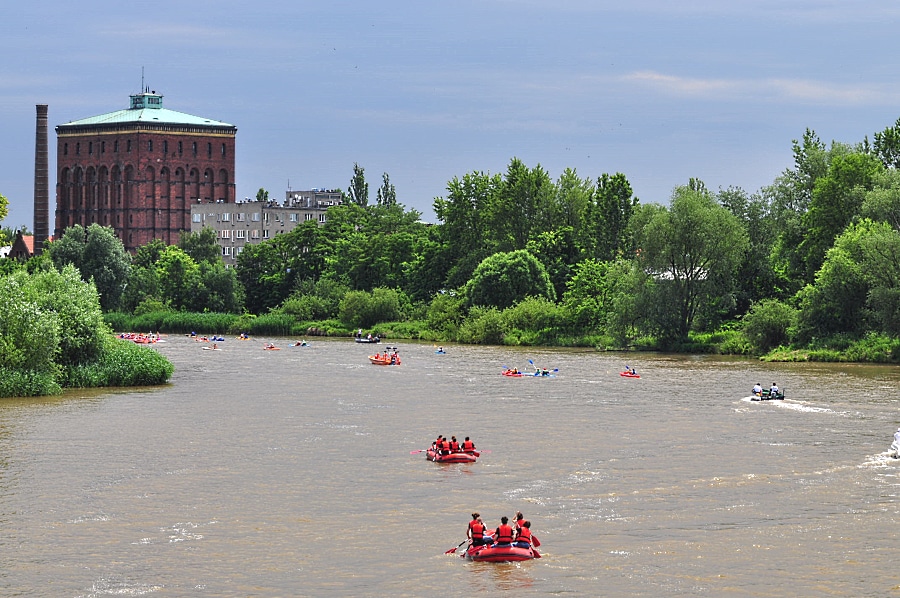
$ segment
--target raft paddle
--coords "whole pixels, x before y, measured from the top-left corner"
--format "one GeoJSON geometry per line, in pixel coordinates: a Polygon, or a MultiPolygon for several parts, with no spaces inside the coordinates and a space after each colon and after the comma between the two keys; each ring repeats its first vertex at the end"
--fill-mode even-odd
{"type": "Polygon", "coordinates": [[[410,454],[417,454],[423,452],[427,452],[428,449],[419,449],[421,450],[416,450],[410,451],[410,454]]]}
{"type": "Polygon", "coordinates": [[[468,541],[468,537],[467,539],[463,540],[459,545],[444,552],[446,553],[443,554],[454,554],[457,550],[460,547],[468,541]]]}

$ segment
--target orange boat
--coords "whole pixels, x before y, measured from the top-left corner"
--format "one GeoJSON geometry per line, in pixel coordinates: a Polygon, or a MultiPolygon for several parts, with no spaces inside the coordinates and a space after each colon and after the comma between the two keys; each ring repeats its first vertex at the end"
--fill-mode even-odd
{"type": "Polygon", "coordinates": [[[380,354],[372,355],[368,356],[371,363],[377,365],[400,365],[401,362],[399,354],[396,353],[392,354],[380,354]]]}

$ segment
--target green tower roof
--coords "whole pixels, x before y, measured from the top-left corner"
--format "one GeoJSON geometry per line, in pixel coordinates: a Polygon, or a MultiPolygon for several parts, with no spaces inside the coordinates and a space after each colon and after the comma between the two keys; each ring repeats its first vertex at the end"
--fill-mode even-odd
{"type": "Polygon", "coordinates": [[[192,115],[163,108],[162,101],[163,96],[154,92],[147,92],[139,94],[131,95],[131,107],[126,109],[78,120],[72,121],[60,126],[109,125],[132,123],[165,124],[179,124],[201,126],[226,127],[235,127],[228,123],[192,115]]]}

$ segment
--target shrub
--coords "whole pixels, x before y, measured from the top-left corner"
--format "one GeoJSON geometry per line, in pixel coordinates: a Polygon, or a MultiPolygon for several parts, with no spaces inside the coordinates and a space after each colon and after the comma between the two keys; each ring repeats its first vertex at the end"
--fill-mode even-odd
{"type": "Polygon", "coordinates": [[[469,316],[460,327],[458,340],[465,343],[476,344],[490,344],[497,345],[502,344],[505,334],[502,313],[496,308],[475,307],[470,310],[469,316]]]}
{"type": "Polygon", "coordinates": [[[797,310],[786,304],[774,299],[767,299],[752,305],[749,312],[744,316],[742,323],[743,332],[757,354],[762,354],[778,346],[789,343],[789,332],[796,323],[797,319],[797,310]]]}

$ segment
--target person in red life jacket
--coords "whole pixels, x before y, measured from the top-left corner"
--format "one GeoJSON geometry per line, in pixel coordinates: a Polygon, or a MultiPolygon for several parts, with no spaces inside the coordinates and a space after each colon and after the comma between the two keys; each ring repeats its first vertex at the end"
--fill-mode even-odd
{"type": "Polygon", "coordinates": [[[452,436],[451,439],[450,444],[450,448],[451,452],[455,453],[460,452],[460,446],[455,436],[452,436]]]}
{"type": "Polygon", "coordinates": [[[476,449],[474,444],[469,437],[466,437],[462,445],[463,452],[469,453],[473,453],[476,449]]]}
{"type": "Polygon", "coordinates": [[[504,515],[501,519],[501,525],[496,528],[494,538],[495,544],[504,544],[508,545],[513,543],[514,537],[514,530],[508,523],[508,518],[504,515]]]}
{"type": "Polygon", "coordinates": [[[517,534],[525,520],[523,515],[521,512],[517,512],[515,518],[514,526],[516,530],[517,534]]]}
{"type": "Polygon", "coordinates": [[[518,528],[514,545],[518,547],[525,548],[531,547],[533,543],[535,543],[536,538],[533,537],[530,530],[531,522],[526,520],[523,520],[520,527],[518,528]]]}
{"type": "Polygon", "coordinates": [[[467,532],[467,538],[470,538],[472,546],[479,546],[491,543],[484,538],[485,527],[480,518],[480,514],[476,512],[472,514],[472,520],[469,522],[467,532]]]}
{"type": "Polygon", "coordinates": [[[450,454],[451,448],[451,444],[449,440],[445,437],[442,441],[441,448],[441,454],[445,455],[450,454]]]}
{"type": "Polygon", "coordinates": [[[436,440],[432,443],[432,447],[435,451],[439,451],[441,447],[443,436],[439,435],[436,440]]]}

